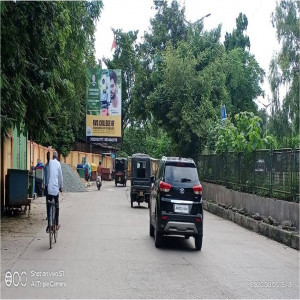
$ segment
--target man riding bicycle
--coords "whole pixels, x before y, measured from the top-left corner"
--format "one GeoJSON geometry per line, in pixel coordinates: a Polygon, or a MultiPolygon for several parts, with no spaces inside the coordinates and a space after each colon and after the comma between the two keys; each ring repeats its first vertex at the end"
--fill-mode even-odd
{"type": "MultiPolygon", "coordinates": [[[[48,189],[48,200],[50,201],[54,200],[56,209],[55,214],[55,220],[56,230],[60,229],[59,218],[59,192],[62,192],[63,184],[63,179],[61,165],[59,161],[57,160],[58,156],[57,152],[55,150],[53,153],[53,159],[49,161],[49,166],[47,171],[48,189]]],[[[47,232],[49,232],[49,229],[50,221],[48,217],[48,225],[46,231],[47,232]]],[[[49,207],[50,205],[48,201],[47,203],[48,207],[48,211],[49,211],[49,207]]]]}

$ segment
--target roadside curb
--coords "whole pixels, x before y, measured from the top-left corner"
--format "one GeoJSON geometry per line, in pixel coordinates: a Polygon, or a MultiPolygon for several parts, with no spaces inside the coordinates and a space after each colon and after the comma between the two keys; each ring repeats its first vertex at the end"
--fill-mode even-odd
{"type": "Polygon", "coordinates": [[[262,220],[259,221],[252,218],[233,211],[233,210],[222,207],[215,203],[204,200],[203,205],[204,209],[211,213],[233,222],[245,228],[253,231],[261,235],[263,235],[276,241],[286,245],[292,248],[299,250],[299,246],[300,238],[299,234],[297,232],[293,232],[287,231],[269,224],[264,223],[262,220]]]}

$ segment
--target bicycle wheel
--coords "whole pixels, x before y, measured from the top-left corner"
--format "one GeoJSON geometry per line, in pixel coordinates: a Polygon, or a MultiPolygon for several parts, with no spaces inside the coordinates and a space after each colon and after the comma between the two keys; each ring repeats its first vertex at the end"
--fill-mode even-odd
{"type": "Polygon", "coordinates": [[[53,225],[52,221],[53,223],[52,214],[52,204],[50,207],[49,215],[50,213],[49,220],[49,238],[50,250],[52,247],[52,229],[53,225]]]}
{"type": "Polygon", "coordinates": [[[53,213],[52,211],[52,215],[53,231],[54,243],[56,243],[57,237],[57,233],[55,219],[56,210],[55,207],[55,203],[52,207],[53,213]]]}
{"type": "Polygon", "coordinates": [[[58,237],[58,229],[57,231],[55,227],[54,238],[56,244],[58,237]]]}

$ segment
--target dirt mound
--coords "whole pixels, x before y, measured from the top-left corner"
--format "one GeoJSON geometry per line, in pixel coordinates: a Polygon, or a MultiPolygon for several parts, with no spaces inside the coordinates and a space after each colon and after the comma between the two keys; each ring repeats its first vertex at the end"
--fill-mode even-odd
{"type": "Polygon", "coordinates": [[[79,175],[75,169],[70,166],[64,163],[61,163],[63,176],[63,192],[85,192],[86,190],[85,186],[82,181],[79,175]]]}

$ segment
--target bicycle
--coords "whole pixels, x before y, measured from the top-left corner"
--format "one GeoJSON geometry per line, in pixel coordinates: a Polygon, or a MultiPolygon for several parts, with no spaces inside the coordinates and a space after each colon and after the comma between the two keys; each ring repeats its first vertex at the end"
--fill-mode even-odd
{"type": "Polygon", "coordinates": [[[49,236],[50,250],[52,247],[53,239],[55,244],[57,240],[57,238],[58,232],[56,228],[55,219],[56,210],[55,203],[54,199],[50,200],[48,200],[49,205],[50,203],[49,214],[49,236]]]}

